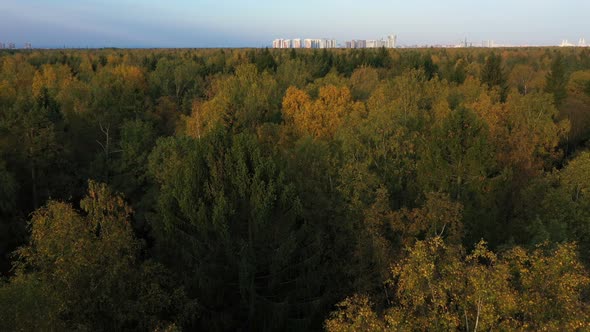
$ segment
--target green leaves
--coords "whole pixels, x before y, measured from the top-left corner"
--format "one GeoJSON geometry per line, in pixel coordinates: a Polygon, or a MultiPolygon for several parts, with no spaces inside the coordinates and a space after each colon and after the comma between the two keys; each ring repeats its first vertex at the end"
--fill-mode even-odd
{"type": "MultiPolygon", "coordinates": [[[[184,138],[172,138],[160,141],[150,157],[150,171],[160,186],[157,212],[153,220],[162,258],[183,277],[192,293],[208,307],[221,308],[232,297],[240,298],[240,309],[234,313],[246,316],[252,327],[258,326],[256,318],[271,314],[278,318],[266,322],[277,328],[284,326],[294,312],[296,301],[307,301],[319,295],[313,286],[309,294],[284,285],[307,282],[317,253],[313,253],[314,240],[310,228],[301,217],[301,206],[293,185],[289,184],[271,157],[261,150],[255,137],[245,134],[231,136],[217,132],[199,140],[184,138]],[[215,291],[224,288],[226,292],[215,291]]],[[[238,315],[222,321],[222,317],[212,316],[210,324],[232,324],[238,315]]]]}
{"type": "Polygon", "coordinates": [[[567,87],[568,79],[561,54],[557,53],[554,57],[551,64],[550,70],[546,77],[546,81],[545,92],[553,94],[554,102],[557,107],[561,106],[567,96],[567,87]]]}
{"type": "Polygon", "coordinates": [[[495,53],[491,53],[486,59],[483,67],[481,71],[481,79],[482,83],[487,84],[490,89],[495,88],[499,89],[502,98],[500,99],[505,100],[507,93],[507,76],[504,69],[502,65],[502,56],[495,53]]]}
{"type": "Polygon", "coordinates": [[[134,237],[129,220],[131,211],[121,195],[112,193],[106,185],[90,181],[87,197],[80,203],[85,213],[78,212],[69,204],[52,201],[34,213],[31,222],[31,237],[28,244],[17,251],[16,275],[8,284],[0,289],[0,302],[4,306],[12,302],[25,312],[32,309],[41,319],[10,321],[9,326],[23,328],[29,327],[53,329],[80,329],[117,330],[126,326],[141,329],[153,327],[160,323],[168,309],[174,308],[180,314],[185,301],[181,290],[172,290],[170,282],[164,280],[165,271],[157,264],[139,262],[140,242],[134,237]],[[17,300],[15,291],[26,294],[25,298],[17,300]],[[39,308],[34,301],[47,304],[39,308]],[[133,303],[139,297],[145,302],[133,303]],[[153,303],[153,297],[158,297],[158,303],[153,303]]]}
{"type": "Polygon", "coordinates": [[[423,144],[420,154],[420,160],[418,164],[418,173],[419,181],[432,191],[440,191],[447,192],[454,199],[461,199],[471,191],[479,190],[494,171],[493,148],[488,141],[487,127],[477,118],[473,112],[463,108],[452,112],[440,125],[433,129],[432,136],[426,139],[428,143],[423,144]]]}

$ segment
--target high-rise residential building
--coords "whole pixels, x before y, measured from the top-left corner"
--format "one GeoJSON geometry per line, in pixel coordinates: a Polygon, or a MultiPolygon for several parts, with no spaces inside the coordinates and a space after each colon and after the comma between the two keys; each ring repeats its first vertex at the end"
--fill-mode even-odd
{"type": "Polygon", "coordinates": [[[321,42],[320,43],[319,48],[336,48],[336,41],[332,39],[323,39],[319,41],[321,42]]]}
{"type": "MultiPolygon", "coordinates": [[[[274,39],[272,46],[274,48],[302,48],[313,49],[336,48],[339,46],[335,39],[319,39],[309,38],[303,39],[297,38],[295,39],[274,39]]],[[[389,35],[386,39],[372,40],[355,40],[347,41],[342,45],[347,48],[379,48],[383,47],[388,48],[395,48],[397,43],[397,36],[393,35],[389,35]]]]}
{"type": "Polygon", "coordinates": [[[4,49],[5,48],[5,44],[1,42],[0,43],[0,49],[4,49]]]}
{"type": "Polygon", "coordinates": [[[303,39],[297,38],[292,40],[286,39],[274,39],[272,46],[274,48],[307,48],[311,49],[330,48],[337,48],[337,41],[333,39],[303,39]]]}
{"type": "Polygon", "coordinates": [[[395,35],[389,35],[387,39],[387,42],[385,47],[390,48],[395,48],[397,43],[397,36],[395,35]]]}
{"type": "Polygon", "coordinates": [[[8,49],[16,49],[16,44],[14,43],[8,43],[8,49]]]}
{"type": "Polygon", "coordinates": [[[495,46],[495,44],[493,40],[486,40],[488,41],[483,41],[481,45],[482,47],[487,48],[494,48],[495,46]]]}
{"type": "Polygon", "coordinates": [[[327,39],[325,43],[327,49],[328,48],[337,48],[337,41],[334,39],[327,39]]]}
{"type": "Polygon", "coordinates": [[[388,39],[370,40],[356,40],[348,41],[344,44],[346,48],[383,48],[381,47],[390,48],[396,48],[397,38],[395,35],[391,35],[386,37],[388,39]]]}
{"type": "Polygon", "coordinates": [[[314,49],[321,48],[322,44],[322,40],[318,39],[305,39],[304,42],[304,46],[305,48],[314,49]]]}
{"type": "Polygon", "coordinates": [[[275,39],[272,44],[273,49],[274,48],[312,48],[319,47],[317,40],[313,39],[307,39],[303,40],[299,38],[295,38],[297,39],[275,39]],[[312,45],[313,43],[313,47],[311,46],[306,46],[308,45],[312,45]]]}

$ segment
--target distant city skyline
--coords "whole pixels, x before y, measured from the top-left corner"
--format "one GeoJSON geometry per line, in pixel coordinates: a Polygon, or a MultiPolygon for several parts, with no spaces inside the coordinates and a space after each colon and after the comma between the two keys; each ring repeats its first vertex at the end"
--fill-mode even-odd
{"type": "Polygon", "coordinates": [[[40,48],[82,47],[271,47],[274,38],[295,39],[301,36],[315,36],[337,40],[341,43],[350,40],[370,40],[393,30],[398,36],[398,45],[452,45],[461,43],[466,38],[475,45],[494,40],[495,45],[559,45],[568,39],[572,45],[582,38],[590,40],[590,21],[586,18],[590,10],[590,2],[582,0],[507,0],[485,1],[451,0],[445,1],[425,0],[407,1],[366,0],[361,2],[349,0],[300,0],[296,2],[261,0],[256,1],[238,0],[171,0],[167,1],[143,0],[91,0],[85,1],[63,0],[1,0],[0,13],[0,42],[21,45],[28,43],[40,48]]]}
{"type": "Polygon", "coordinates": [[[281,49],[288,49],[295,48],[293,49],[304,48],[313,49],[336,48],[378,48],[382,47],[389,48],[395,48],[396,46],[397,36],[393,35],[389,35],[385,38],[364,40],[349,40],[339,43],[336,39],[320,38],[307,38],[303,39],[299,38],[291,39],[285,39],[281,38],[273,40],[272,44],[272,48],[281,49]]]}

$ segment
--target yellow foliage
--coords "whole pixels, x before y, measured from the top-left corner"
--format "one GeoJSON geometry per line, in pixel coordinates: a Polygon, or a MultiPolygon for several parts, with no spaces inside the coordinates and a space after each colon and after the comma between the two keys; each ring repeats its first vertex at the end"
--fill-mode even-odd
{"type": "Polygon", "coordinates": [[[534,92],[523,96],[516,93],[510,94],[505,104],[499,103],[494,97],[483,90],[475,101],[465,104],[487,123],[493,145],[496,149],[496,157],[502,166],[514,169],[521,175],[530,176],[540,172],[559,156],[558,145],[560,141],[569,130],[569,121],[558,121],[558,111],[552,104],[550,95],[534,92]]]}
{"type": "Polygon", "coordinates": [[[375,312],[371,308],[372,305],[367,296],[356,295],[346,299],[338,304],[337,307],[341,309],[335,312],[334,312],[326,322],[325,327],[327,331],[332,332],[381,331],[387,331],[386,326],[379,318],[375,312]]]}
{"type": "Polygon", "coordinates": [[[121,65],[114,68],[113,71],[114,74],[119,76],[126,82],[132,86],[143,90],[147,88],[147,83],[144,75],[141,69],[135,66],[125,65],[121,65]]]}
{"type": "Polygon", "coordinates": [[[204,104],[199,101],[193,101],[192,110],[192,114],[188,117],[184,117],[185,125],[185,130],[187,135],[194,138],[201,138],[204,134],[209,128],[210,124],[208,120],[210,114],[210,108],[208,104],[204,104]]]}
{"type": "Polygon", "coordinates": [[[590,70],[584,70],[582,71],[577,71],[571,74],[569,82],[567,86],[568,94],[571,97],[584,100],[586,103],[590,104],[590,70]]]}
{"type": "Polygon", "coordinates": [[[423,241],[419,241],[407,250],[406,257],[392,266],[392,279],[387,283],[396,291],[390,306],[380,316],[375,312],[369,299],[365,296],[355,295],[340,303],[338,311],[334,312],[326,322],[327,331],[433,331],[452,331],[457,330],[474,331],[503,330],[584,331],[590,329],[590,308],[581,300],[581,292],[590,285],[590,280],[576,253],[578,249],[572,244],[562,244],[552,251],[543,245],[530,252],[517,246],[501,257],[488,250],[485,242],[479,242],[470,254],[464,255],[461,247],[446,245],[440,236],[423,241]]]}
{"type": "Polygon", "coordinates": [[[32,93],[34,98],[39,98],[44,88],[49,94],[54,97],[62,91],[67,94],[67,82],[73,80],[74,78],[68,66],[64,65],[48,65],[46,64],[39,70],[35,72],[32,84],[32,93]]]}
{"type": "Polygon", "coordinates": [[[308,135],[318,139],[331,139],[342,124],[346,116],[356,110],[362,109],[360,106],[353,103],[351,94],[348,88],[344,87],[341,88],[331,85],[320,87],[318,99],[312,100],[308,94],[296,88],[289,88],[283,100],[283,107],[282,112],[286,123],[293,126],[299,135],[308,135]]]}
{"type": "Polygon", "coordinates": [[[462,238],[463,232],[462,218],[463,208],[460,203],[452,201],[447,195],[438,193],[426,193],[426,201],[423,207],[410,210],[404,208],[398,211],[393,212],[391,216],[391,225],[393,230],[401,235],[402,241],[405,245],[410,245],[414,243],[416,239],[425,235],[428,237],[444,236],[450,243],[460,243],[462,238]]]}
{"type": "Polygon", "coordinates": [[[373,68],[369,67],[360,67],[353,72],[350,79],[350,84],[352,92],[356,99],[366,99],[370,96],[372,92],[376,87],[379,82],[379,76],[377,70],[373,68]]]}
{"type": "Polygon", "coordinates": [[[45,81],[41,72],[37,71],[34,76],[33,81],[32,89],[33,97],[37,98],[41,95],[42,91],[45,86],[45,81]]]}
{"type": "Polygon", "coordinates": [[[6,80],[2,80],[1,82],[0,80],[0,104],[11,105],[14,101],[16,97],[16,91],[14,87],[6,80]]]}
{"type": "Polygon", "coordinates": [[[55,99],[60,103],[61,109],[66,115],[69,113],[83,113],[88,110],[91,99],[91,94],[89,86],[85,83],[73,77],[70,77],[62,81],[60,90],[55,99]]]}

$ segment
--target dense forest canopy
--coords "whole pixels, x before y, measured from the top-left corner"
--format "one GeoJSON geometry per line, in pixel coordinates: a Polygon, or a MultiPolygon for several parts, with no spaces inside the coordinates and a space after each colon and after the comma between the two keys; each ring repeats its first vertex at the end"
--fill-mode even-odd
{"type": "Polygon", "coordinates": [[[329,50],[208,49],[0,51],[0,330],[163,331],[187,330],[234,331],[296,330],[363,331],[590,330],[590,48],[513,48],[509,49],[329,50]]]}

